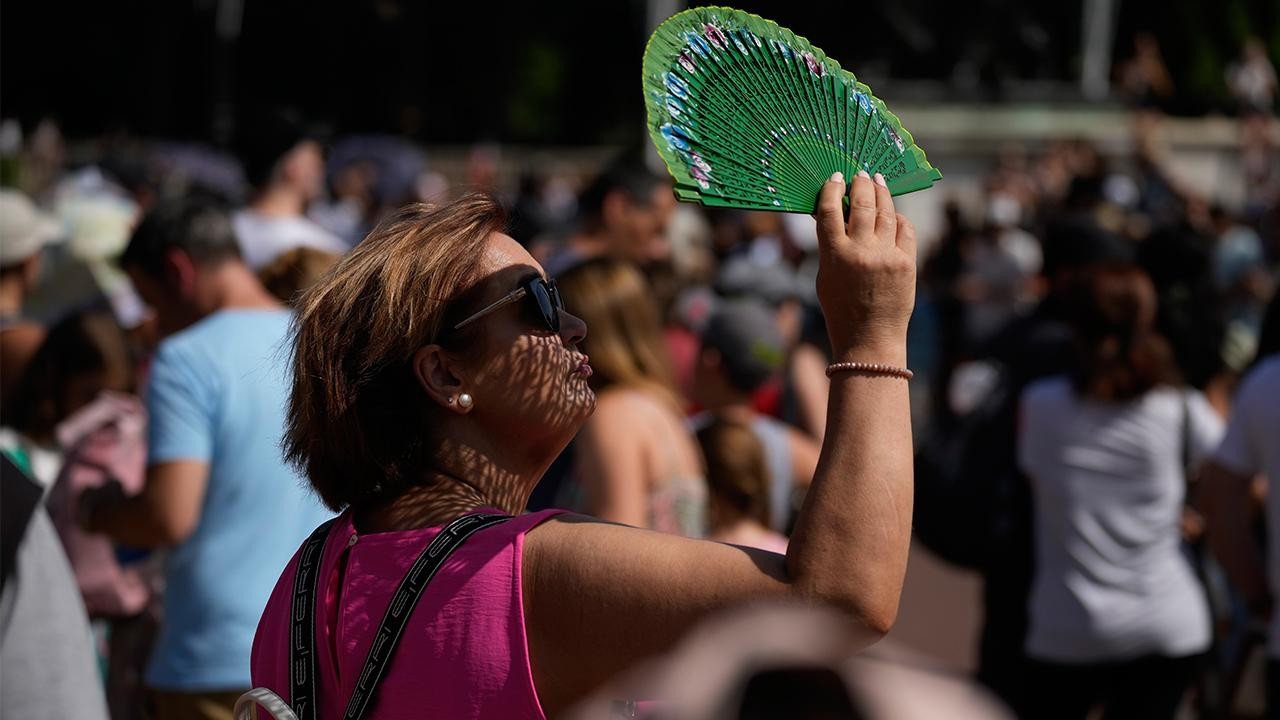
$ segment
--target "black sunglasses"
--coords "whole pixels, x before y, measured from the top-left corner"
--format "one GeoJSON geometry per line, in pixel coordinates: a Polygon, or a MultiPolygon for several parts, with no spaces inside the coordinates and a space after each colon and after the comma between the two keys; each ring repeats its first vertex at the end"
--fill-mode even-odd
{"type": "Polygon", "coordinates": [[[526,297],[531,297],[542,319],[551,331],[558,333],[560,329],[560,312],[565,308],[554,280],[549,281],[534,275],[517,289],[500,299],[463,320],[453,327],[454,332],[507,305],[517,302],[526,297]]]}

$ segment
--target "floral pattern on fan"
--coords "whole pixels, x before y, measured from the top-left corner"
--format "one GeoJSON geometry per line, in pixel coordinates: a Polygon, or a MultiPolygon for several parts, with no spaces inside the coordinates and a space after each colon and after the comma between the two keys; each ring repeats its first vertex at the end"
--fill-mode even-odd
{"type": "Polygon", "coordinates": [[[822,183],[837,170],[849,176],[861,170],[883,173],[893,195],[929,188],[942,177],[892,112],[856,77],[803,38],[755,15],[720,6],[691,9],[670,17],[656,29],[645,51],[643,77],[650,135],[675,181],[677,198],[702,205],[812,213],[822,183]]]}

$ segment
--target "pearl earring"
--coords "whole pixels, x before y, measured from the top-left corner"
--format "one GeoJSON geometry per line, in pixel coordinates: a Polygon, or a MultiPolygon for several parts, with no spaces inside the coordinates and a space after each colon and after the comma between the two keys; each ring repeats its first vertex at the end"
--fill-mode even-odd
{"type": "Polygon", "coordinates": [[[474,401],[472,396],[467,393],[462,393],[458,399],[459,406],[465,409],[472,407],[474,401]]]}

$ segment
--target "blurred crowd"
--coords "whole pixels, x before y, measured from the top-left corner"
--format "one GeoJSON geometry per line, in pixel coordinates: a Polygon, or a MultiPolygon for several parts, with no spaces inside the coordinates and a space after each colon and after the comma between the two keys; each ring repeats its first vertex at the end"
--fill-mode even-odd
{"type": "MultiPolygon", "coordinates": [[[[827,331],[814,294],[818,247],[812,217],[676,205],[668,181],[631,152],[581,174],[532,167],[514,177],[499,171],[500,147],[477,146],[454,176],[433,170],[423,150],[393,136],[328,137],[289,111],[266,111],[234,151],[107,136],[69,150],[54,122],[0,124],[0,441],[5,460],[4,715],[54,717],[154,717],[230,717],[230,702],[248,686],[248,643],[278,571],[325,513],[279,456],[285,382],[247,360],[249,346],[288,349],[288,305],[394,208],[480,189],[495,194],[510,211],[510,233],[546,267],[570,311],[584,318],[598,409],[534,494],[530,508],[567,507],[619,522],[781,552],[818,463],[826,416],[827,331]],[[25,700],[13,689],[55,667],[60,691],[25,700]],[[92,650],[76,651],[77,635],[94,638],[92,650]]],[[[1004,148],[981,180],[981,205],[947,201],[941,235],[924,239],[910,348],[917,427],[916,535],[934,552],[984,578],[979,680],[1023,717],[1082,717],[1099,705],[1112,717],[1171,717],[1180,706],[1216,718],[1250,685],[1247,662],[1264,644],[1280,549],[1264,528],[1280,520],[1280,501],[1265,488],[1280,446],[1276,288],[1280,248],[1280,164],[1273,116],[1275,73],[1244,65],[1234,77],[1251,104],[1241,119],[1240,163],[1248,192],[1239,204],[1196,194],[1171,177],[1154,113],[1137,123],[1132,153],[1107,157],[1083,140],[1004,148]]],[[[1129,81],[1139,94],[1160,92],[1158,58],[1140,47],[1129,81]]],[[[1274,687],[1280,634],[1272,629],[1268,655],[1274,687]]],[[[825,677],[805,677],[799,687],[824,688],[825,677]]]]}

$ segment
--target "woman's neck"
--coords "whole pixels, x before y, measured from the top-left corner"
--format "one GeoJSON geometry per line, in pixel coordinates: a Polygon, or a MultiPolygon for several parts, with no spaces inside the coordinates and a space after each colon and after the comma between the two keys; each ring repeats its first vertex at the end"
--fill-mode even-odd
{"type": "Polygon", "coordinates": [[[393,500],[380,506],[355,511],[354,520],[357,530],[364,533],[397,531],[442,525],[460,516],[484,507],[494,507],[490,501],[473,487],[446,479],[438,479],[423,485],[414,485],[393,500]]]}
{"type": "Polygon", "coordinates": [[[379,506],[356,511],[355,523],[361,532],[381,532],[438,526],[479,508],[493,508],[511,515],[518,515],[524,511],[533,488],[549,464],[518,472],[508,469],[478,451],[468,450],[456,462],[444,463],[423,473],[422,479],[392,500],[379,506]]]}

